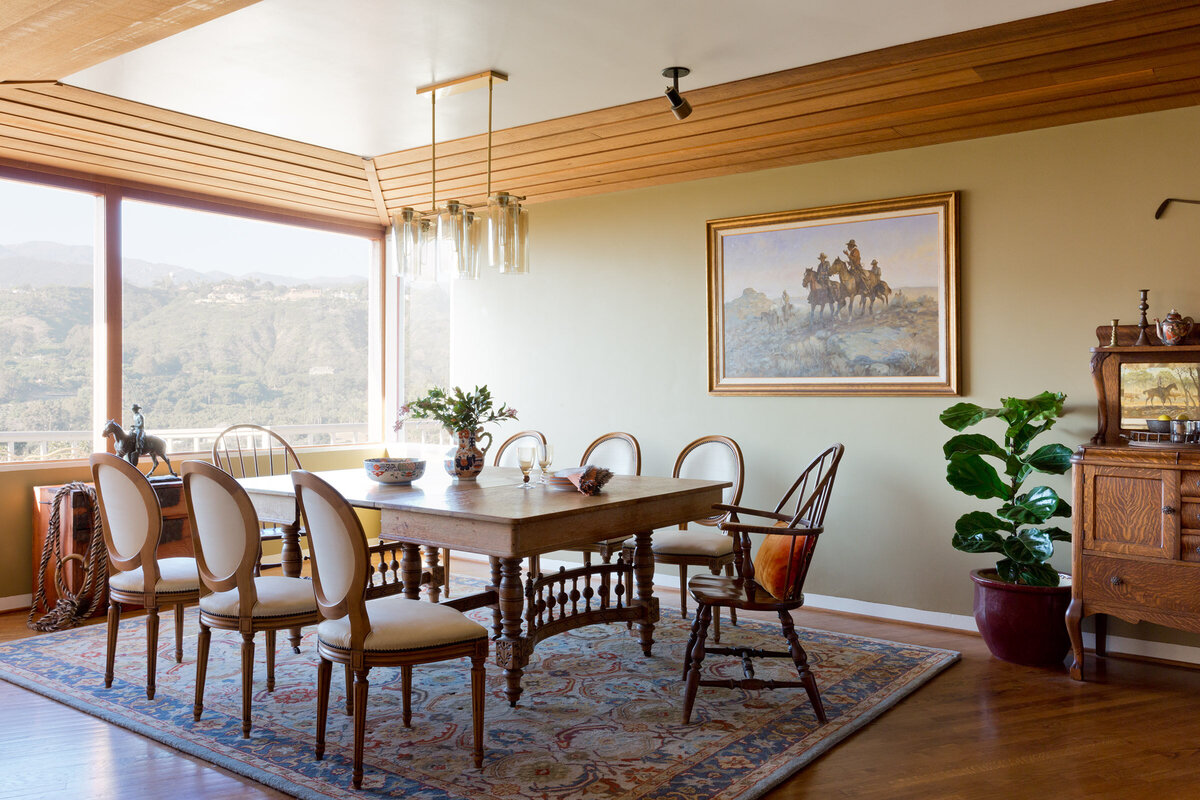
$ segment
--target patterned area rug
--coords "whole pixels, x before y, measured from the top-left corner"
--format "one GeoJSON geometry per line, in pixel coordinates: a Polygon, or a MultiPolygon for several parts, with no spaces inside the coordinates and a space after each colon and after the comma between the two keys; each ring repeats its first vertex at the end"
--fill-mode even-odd
{"type": "MultiPolygon", "coordinates": [[[[956,652],[798,628],[824,699],[830,722],[818,726],[803,689],[757,693],[701,687],[691,725],[680,725],[683,691],[680,670],[690,624],[665,607],[652,659],[643,657],[635,635],[621,625],[601,625],[554,637],[537,646],[518,709],[508,708],[498,668],[489,665],[484,768],[476,771],[470,761],[470,695],[466,660],[414,668],[412,728],[402,727],[399,669],[376,669],[371,672],[363,791],[350,789],[351,720],[340,711],[345,697],[340,667],[334,670],[326,758],[313,760],[316,673],[313,629],[307,630],[300,655],[294,655],[280,635],[276,691],[266,693],[263,638],[257,638],[252,738],[240,738],[240,636],[214,630],[203,720],[192,722],[197,625],[194,608],[186,616],[183,664],[173,663],[174,635],[169,613],[161,625],[157,696],[153,702],[145,699],[144,617],[123,620],[121,628],[114,686],[103,689],[105,627],[96,625],[0,645],[0,678],[4,679],[301,798],[403,797],[408,798],[752,798],[760,796],[928,681],[959,658],[956,652]]],[[[722,625],[722,644],[742,643],[778,649],[782,643],[777,626],[743,620],[738,627],[722,625]]],[[[711,655],[705,662],[705,675],[740,677],[740,662],[711,655]]],[[[783,659],[763,661],[758,677],[794,678],[783,659]]],[[[479,620],[490,625],[490,612],[481,609],[479,620]]]]}

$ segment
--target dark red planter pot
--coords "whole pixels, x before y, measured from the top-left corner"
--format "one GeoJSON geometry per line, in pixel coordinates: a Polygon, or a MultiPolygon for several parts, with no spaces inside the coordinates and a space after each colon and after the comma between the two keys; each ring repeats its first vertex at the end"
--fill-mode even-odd
{"type": "Polygon", "coordinates": [[[1070,645],[1065,619],[1065,614],[1071,598],[1070,586],[1048,587],[1021,586],[999,580],[994,569],[972,571],[970,575],[975,584],[974,603],[974,617],[984,640],[992,654],[1002,660],[1028,666],[1061,667],[1070,645]]]}

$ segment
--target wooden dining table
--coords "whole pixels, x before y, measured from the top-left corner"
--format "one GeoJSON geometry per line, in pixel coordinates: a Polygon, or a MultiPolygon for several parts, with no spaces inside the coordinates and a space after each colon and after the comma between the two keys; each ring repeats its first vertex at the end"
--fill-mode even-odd
{"type": "MultiPolygon", "coordinates": [[[[487,467],[474,481],[456,480],[432,466],[424,476],[408,486],[380,484],[369,479],[362,468],[315,473],[333,485],[352,506],[380,511],[380,540],[398,542],[402,553],[400,568],[404,596],[419,600],[422,574],[421,548],[425,547],[425,565],[436,573],[437,553],[442,547],[488,556],[491,568],[491,582],[485,591],[443,602],[464,611],[489,605],[493,610],[494,659],[506,678],[506,697],[514,707],[522,693],[521,680],[535,645],[544,638],[586,625],[613,622],[634,623],[644,655],[650,656],[659,603],[653,595],[654,562],[651,547],[653,530],[710,516],[728,482],[641,476],[614,476],[599,495],[586,496],[576,491],[560,491],[539,482],[525,490],[518,468],[487,467]],[[615,562],[522,576],[523,559],[619,536],[633,536],[635,543],[632,564],[619,557],[615,562]]],[[[241,478],[260,520],[285,524],[294,519],[295,499],[290,475],[241,478]]],[[[436,581],[429,591],[431,601],[438,601],[436,581]]]]}

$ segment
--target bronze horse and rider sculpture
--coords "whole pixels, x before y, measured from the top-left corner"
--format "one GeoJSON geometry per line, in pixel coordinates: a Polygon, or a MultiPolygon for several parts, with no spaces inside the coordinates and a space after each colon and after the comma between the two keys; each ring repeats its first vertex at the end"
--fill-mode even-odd
{"type": "Polygon", "coordinates": [[[113,437],[115,454],[137,467],[141,455],[149,455],[153,461],[148,476],[156,470],[160,459],[165,463],[171,475],[177,476],[166,454],[166,443],[161,437],[145,434],[144,423],[139,406],[134,405],[134,423],[127,432],[113,419],[108,420],[102,431],[102,437],[113,437]]]}

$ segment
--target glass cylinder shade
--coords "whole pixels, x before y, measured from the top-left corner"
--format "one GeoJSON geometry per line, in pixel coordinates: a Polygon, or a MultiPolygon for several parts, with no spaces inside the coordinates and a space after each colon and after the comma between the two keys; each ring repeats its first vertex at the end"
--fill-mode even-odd
{"type": "Polygon", "coordinates": [[[476,215],[459,201],[450,201],[445,208],[437,212],[437,257],[439,269],[443,269],[461,279],[474,279],[478,277],[478,268],[477,245],[479,239],[476,215]]]}
{"type": "Polygon", "coordinates": [[[488,244],[490,264],[504,274],[524,274],[529,271],[528,256],[528,211],[520,205],[519,198],[508,193],[501,193],[492,197],[489,202],[489,221],[488,244]]]}
{"type": "Polygon", "coordinates": [[[392,217],[391,240],[394,270],[396,274],[410,280],[432,279],[432,275],[424,276],[422,254],[425,232],[429,225],[413,208],[404,208],[392,217]]]}

